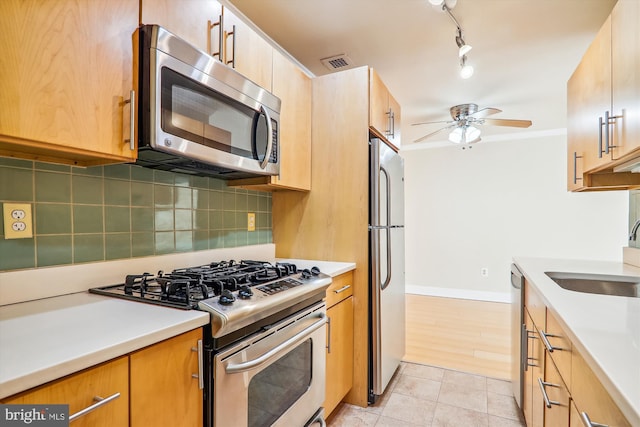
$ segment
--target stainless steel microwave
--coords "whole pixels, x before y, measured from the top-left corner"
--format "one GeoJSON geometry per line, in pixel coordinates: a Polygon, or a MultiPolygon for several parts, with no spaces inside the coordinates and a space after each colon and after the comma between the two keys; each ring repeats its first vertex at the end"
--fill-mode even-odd
{"type": "Polygon", "coordinates": [[[134,42],[139,48],[137,84],[138,96],[137,118],[138,154],[137,165],[163,170],[228,179],[244,178],[259,175],[277,175],[279,171],[279,127],[280,99],[222,63],[161,27],[156,25],[143,25],[137,30],[134,42]]]}

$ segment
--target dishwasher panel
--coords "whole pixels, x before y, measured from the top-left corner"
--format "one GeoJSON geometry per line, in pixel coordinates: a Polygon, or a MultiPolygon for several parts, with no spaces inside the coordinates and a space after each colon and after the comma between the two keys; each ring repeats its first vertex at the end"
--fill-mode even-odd
{"type": "Polygon", "coordinates": [[[523,306],[524,276],[514,263],[511,266],[511,361],[511,377],[514,396],[519,407],[522,407],[524,381],[524,369],[526,365],[526,360],[522,361],[526,354],[523,343],[526,338],[523,314],[523,306]]]}

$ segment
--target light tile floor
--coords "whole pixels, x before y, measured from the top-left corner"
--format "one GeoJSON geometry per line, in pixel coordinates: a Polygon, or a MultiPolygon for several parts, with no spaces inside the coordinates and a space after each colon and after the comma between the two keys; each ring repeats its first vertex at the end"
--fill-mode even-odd
{"type": "Polygon", "coordinates": [[[341,404],[327,422],[328,427],[406,427],[412,426],[446,427],[524,427],[525,423],[513,397],[510,382],[431,366],[403,362],[393,378],[384,394],[375,405],[364,408],[347,404],[341,404]]]}

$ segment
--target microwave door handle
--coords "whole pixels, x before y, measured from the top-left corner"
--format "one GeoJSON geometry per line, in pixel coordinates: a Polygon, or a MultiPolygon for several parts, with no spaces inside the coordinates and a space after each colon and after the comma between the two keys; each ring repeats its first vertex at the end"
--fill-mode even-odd
{"type": "Polygon", "coordinates": [[[267,124],[267,146],[264,159],[260,166],[263,170],[266,168],[272,153],[273,143],[273,130],[270,115],[267,109],[262,105],[260,105],[260,112],[265,116],[267,124]]]}

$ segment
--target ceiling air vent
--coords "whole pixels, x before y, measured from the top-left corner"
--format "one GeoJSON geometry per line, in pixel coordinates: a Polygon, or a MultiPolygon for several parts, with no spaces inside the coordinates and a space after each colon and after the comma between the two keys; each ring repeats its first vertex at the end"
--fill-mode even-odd
{"type": "Polygon", "coordinates": [[[325,67],[332,71],[345,69],[350,68],[354,65],[353,61],[349,57],[344,54],[338,55],[322,59],[321,61],[325,67]]]}

